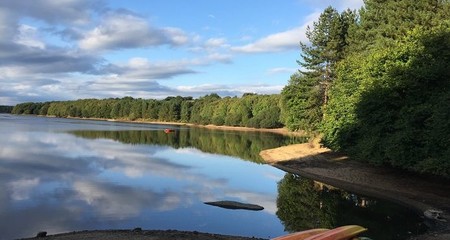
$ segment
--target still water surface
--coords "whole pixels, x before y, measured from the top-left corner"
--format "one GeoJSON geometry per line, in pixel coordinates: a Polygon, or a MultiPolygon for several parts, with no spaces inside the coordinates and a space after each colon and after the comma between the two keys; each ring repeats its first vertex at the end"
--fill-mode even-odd
{"type": "Polygon", "coordinates": [[[332,227],[345,224],[359,224],[371,229],[366,235],[376,239],[403,239],[422,230],[421,220],[410,210],[388,202],[360,196],[282,171],[262,163],[258,151],[300,141],[270,133],[265,133],[222,131],[174,126],[175,132],[167,134],[162,130],[168,126],[157,125],[21,116],[0,114],[0,225],[1,239],[8,239],[33,236],[40,231],[46,231],[50,234],[80,230],[105,229],[131,229],[135,228],[191,230],[215,233],[270,238],[294,231],[317,227],[332,227]],[[230,210],[203,204],[205,201],[231,200],[264,206],[264,211],[230,210]]]}

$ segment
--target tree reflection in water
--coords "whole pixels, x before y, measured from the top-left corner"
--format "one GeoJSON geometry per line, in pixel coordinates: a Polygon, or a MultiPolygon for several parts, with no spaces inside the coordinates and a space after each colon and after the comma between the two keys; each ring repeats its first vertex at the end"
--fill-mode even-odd
{"type": "Polygon", "coordinates": [[[286,231],[293,232],[316,228],[334,228],[338,226],[354,224],[361,225],[370,230],[364,235],[373,239],[406,239],[412,235],[423,233],[426,229],[419,216],[415,214],[412,210],[390,202],[365,197],[350,193],[340,189],[293,174],[288,173],[284,177],[278,184],[277,215],[285,227],[286,231]]]}
{"type": "Polygon", "coordinates": [[[112,139],[123,143],[134,144],[145,144],[165,146],[169,146],[176,149],[180,148],[193,147],[204,152],[232,156],[258,163],[264,163],[264,161],[259,155],[260,151],[267,149],[274,148],[295,143],[307,142],[307,138],[297,137],[289,137],[278,134],[265,132],[249,132],[215,130],[194,127],[190,128],[182,127],[173,127],[175,131],[168,134],[162,130],[104,131],[80,130],[69,132],[80,137],[93,139],[100,138],[112,139]]]}

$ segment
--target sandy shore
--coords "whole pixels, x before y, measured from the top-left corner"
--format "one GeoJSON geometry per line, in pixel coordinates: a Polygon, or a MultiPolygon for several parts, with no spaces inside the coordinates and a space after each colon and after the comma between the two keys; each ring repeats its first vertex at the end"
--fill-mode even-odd
{"type": "Polygon", "coordinates": [[[346,156],[321,147],[317,140],[312,143],[298,144],[272,149],[262,151],[260,154],[265,161],[274,166],[287,172],[293,173],[329,184],[339,188],[369,196],[390,200],[411,207],[436,226],[425,235],[413,239],[450,239],[450,180],[421,176],[389,168],[375,167],[365,164],[353,161],[346,156]],[[440,215],[439,219],[434,219],[428,215],[434,211],[438,211],[440,215]]]}
{"type": "MultiPolygon", "coordinates": [[[[173,122],[164,122],[152,121],[144,119],[129,120],[123,119],[113,119],[91,118],[66,117],[71,119],[94,120],[99,121],[122,122],[126,123],[149,124],[169,125],[178,126],[185,126],[212,129],[231,131],[243,131],[250,132],[248,131],[261,132],[269,132],[283,135],[288,136],[306,136],[304,132],[300,131],[298,132],[294,132],[290,131],[286,128],[276,128],[272,129],[266,128],[253,128],[247,127],[225,126],[224,125],[220,126],[211,124],[205,125],[191,123],[173,122]]],[[[50,115],[45,117],[51,117],[50,115]]]]}

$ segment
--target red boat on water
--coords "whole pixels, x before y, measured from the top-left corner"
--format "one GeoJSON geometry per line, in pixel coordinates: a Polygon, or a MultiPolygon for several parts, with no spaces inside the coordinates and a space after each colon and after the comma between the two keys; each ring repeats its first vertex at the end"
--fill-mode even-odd
{"type": "Polygon", "coordinates": [[[165,133],[170,133],[176,131],[172,129],[167,128],[165,129],[164,130],[165,133]]]}

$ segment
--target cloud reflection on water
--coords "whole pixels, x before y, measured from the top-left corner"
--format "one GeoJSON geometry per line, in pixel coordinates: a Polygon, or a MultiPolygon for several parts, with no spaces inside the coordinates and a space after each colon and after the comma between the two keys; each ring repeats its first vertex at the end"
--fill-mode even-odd
{"type": "Polygon", "coordinates": [[[213,154],[204,154],[197,150],[187,149],[177,152],[167,147],[148,145],[130,145],[106,139],[85,139],[63,133],[41,132],[26,132],[3,129],[0,125],[0,132],[7,141],[3,141],[0,150],[0,187],[5,190],[0,193],[0,232],[7,238],[32,236],[43,230],[54,233],[77,230],[117,226],[117,222],[126,219],[131,220],[137,218],[144,212],[153,211],[160,212],[171,211],[178,208],[187,208],[202,202],[236,197],[239,201],[262,204],[268,214],[276,214],[275,196],[241,189],[237,186],[232,186],[226,178],[206,174],[195,166],[181,163],[161,156],[160,152],[166,150],[184,156],[189,152],[198,158],[211,158],[213,154]],[[164,183],[159,178],[170,179],[173,185],[164,183]]]}

